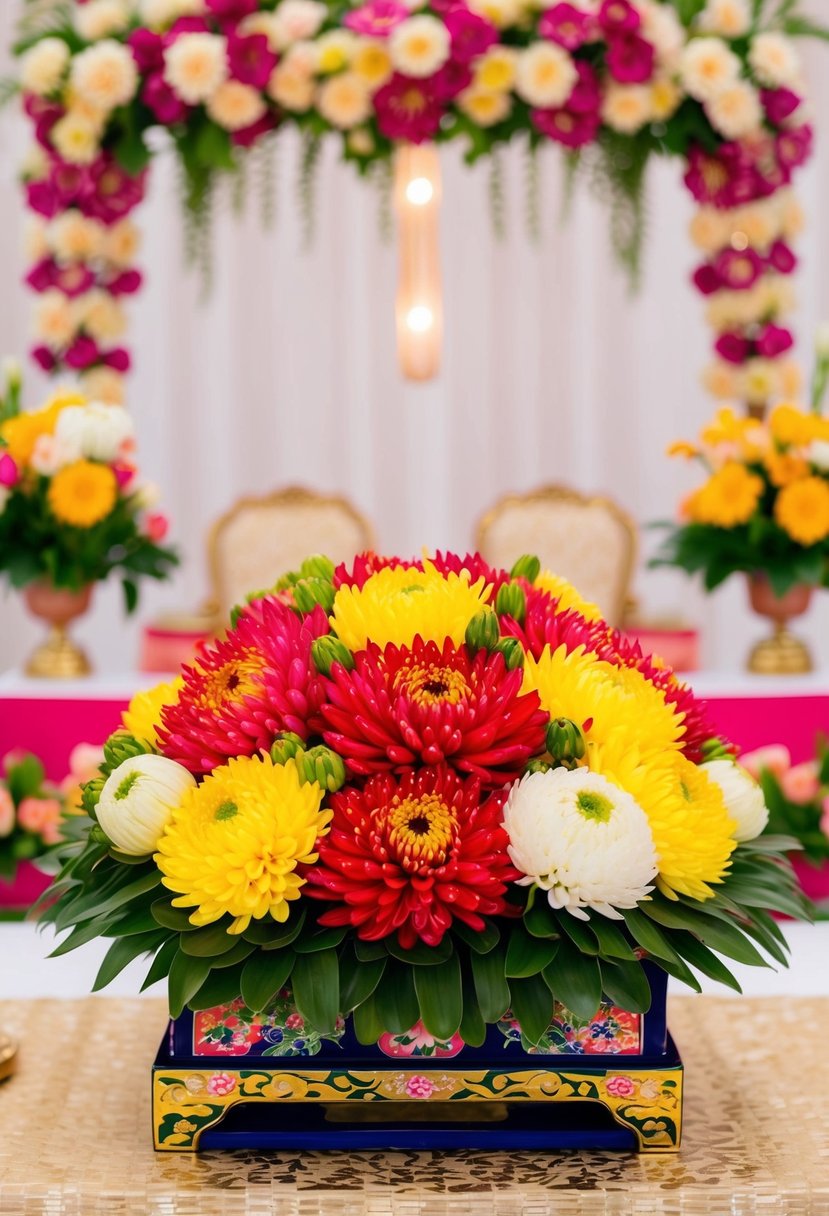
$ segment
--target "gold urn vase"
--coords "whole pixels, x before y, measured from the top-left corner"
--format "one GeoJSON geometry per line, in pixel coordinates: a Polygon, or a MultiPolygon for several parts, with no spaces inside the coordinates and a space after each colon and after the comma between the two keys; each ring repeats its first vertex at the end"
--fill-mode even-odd
{"type": "Polygon", "coordinates": [[[88,675],[91,671],[91,665],[85,653],[68,635],[67,625],[88,611],[92,594],[92,583],[77,591],[56,587],[46,580],[37,580],[24,588],[24,599],[30,614],[48,623],[50,629],[47,638],[31,655],[25,667],[26,675],[43,678],[70,679],[88,675]]]}
{"type": "Polygon", "coordinates": [[[779,675],[804,674],[813,671],[813,661],[807,646],[787,629],[789,621],[804,614],[809,609],[814,588],[807,584],[797,584],[781,597],[776,596],[767,576],[759,573],[748,576],[749,601],[754,612],[769,619],[773,624],[772,636],[757,643],[749,654],[748,669],[756,674],[779,675]]]}

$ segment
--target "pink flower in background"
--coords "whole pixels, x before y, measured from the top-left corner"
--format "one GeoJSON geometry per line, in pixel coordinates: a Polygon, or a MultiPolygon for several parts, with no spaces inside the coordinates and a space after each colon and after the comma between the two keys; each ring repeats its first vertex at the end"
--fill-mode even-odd
{"type": "Polygon", "coordinates": [[[8,791],[4,786],[0,786],[0,838],[10,835],[15,825],[15,808],[14,803],[8,791]]]}
{"type": "Polygon", "coordinates": [[[410,16],[408,8],[397,0],[371,0],[365,4],[346,15],[342,24],[355,32],[372,37],[385,37],[398,25],[410,16]]]}
{"type": "Polygon", "coordinates": [[[192,15],[177,18],[164,37],[163,42],[165,48],[170,45],[182,34],[212,32],[212,28],[210,24],[205,18],[192,15]]]}
{"type": "Polygon", "coordinates": [[[762,103],[769,121],[778,127],[797,110],[802,102],[802,98],[796,93],[790,89],[784,87],[773,90],[761,90],[761,97],[762,103]]]}
{"type": "Polygon", "coordinates": [[[130,464],[119,461],[110,466],[116,478],[119,488],[123,489],[132,481],[136,473],[135,467],[130,464]]]}
{"type": "Polygon", "coordinates": [[[75,264],[57,269],[53,284],[69,298],[76,298],[84,294],[95,285],[95,275],[88,267],[82,264],[75,264]]]}
{"type": "Polygon", "coordinates": [[[772,359],[779,357],[794,346],[794,337],[789,329],[772,324],[768,324],[762,330],[760,334],[755,340],[757,354],[763,358],[772,359]]]}
{"type": "Polygon", "coordinates": [[[822,816],[820,822],[821,831],[829,838],[829,797],[824,799],[822,816]]]}
{"type": "Polygon", "coordinates": [[[18,808],[18,822],[23,829],[34,834],[40,835],[47,844],[56,843],[60,838],[58,828],[61,817],[61,802],[55,798],[45,798],[29,797],[23,799],[18,808]]]}
{"type": "MultiPolygon", "coordinates": [[[[13,487],[19,479],[19,469],[14,459],[7,452],[3,452],[0,456],[0,486],[7,488],[13,487]]],[[[8,770],[9,757],[14,753],[9,753],[6,759],[6,772],[8,770]]]]}
{"type": "Polygon", "coordinates": [[[167,517],[159,512],[146,516],[144,530],[149,540],[155,543],[160,543],[167,536],[169,529],[169,521],[167,517]]]}
{"type": "Polygon", "coordinates": [[[430,81],[417,79],[395,74],[390,81],[375,93],[374,101],[379,130],[386,138],[405,140],[414,143],[420,143],[432,138],[438,129],[444,112],[443,106],[430,86],[430,81]]]}
{"type": "Polygon", "coordinates": [[[765,269],[763,258],[754,250],[749,248],[742,251],[727,249],[721,252],[715,261],[714,266],[723,286],[736,290],[747,290],[755,284],[765,269]]]}
{"type": "Polygon", "coordinates": [[[139,28],[131,33],[126,40],[141,75],[163,70],[164,64],[164,42],[162,36],[146,28],[139,28]]]}
{"type": "Polygon", "coordinates": [[[630,84],[644,83],[652,78],[656,53],[653,45],[634,32],[610,38],[607,55],[607,65],[612,76],[621,83],[630,84]]]}
{"type": "Polygon", "coordinates": [[[576,69],[578,78],[565,104],[565,109],[579,114],[598,113],[601,103],[601,90],[598,76],[594,68],[589,64],[580,60],[575,60],[574,65],[576,69]]]}
{"type": "Polygon", "coordinates": [[[434,1089],[434,1084],[428,1077],[421,1075],[413,1075],[408,1080],[406,1084],[406,1091],[409,1096],[416,1099],[426,1099],[431,1095],[434,1089]]]}
{"type": "Polygon", "coordinates": [[[467,87],[472,82],[472,72],[470,66],[455,59],[450,59],[443,66],[430,80],[430,84],[433,96],[439,102],[448,103],[467,87]]]}
{"type": "Polygon", "coordinates": [[[563,2],[555,4],[543,12],[539,20],[538,31],[540,36],[557,43],[569,51],[574,51],[583,45],[598,33],[594,17],[569,3],[563,2]]]}
{"type": "Polygon", "coordinates": [[[278,61],[278,56],[270,47],[267,37],[263,34],[253,34],[242,36],[231,32],[227,42],[227,57],[231,75],[234,79],[260,90],[265,88],[278,61]]]}
{"type": "Polygon", "coordinates": [[[790,802],[801,805],[813,802],[817,799],[820,791],[818,765],[817,761],[810,761],[793,767],[781,776],[780,783],[784,795],[790,802]]]}
{"type": "Polygon", "coordinates": [[[41,259],[34,265],[26,276],[25,281],[35,292],[42,293],[54,286],[58,268],[53,258],[48,256],[41,259]]]}
{"type": "Polygon", "coordinates": [[[732,364],[739,365],[747,361],[751,353],[751,343],[741,333],[727,332],[720,335],[715,344],[715,348],[720,357],[732,364]]]}
{"type": "Polygon", "coordinates": [[[772,245],[768,254],[768,263],[770,267],[779,273],[785,275],[793,273],[798,264],[797,257],[785,241],[778,239],[772,245]]]}
{"type": "Polygon", "coordinates": [[[627,0],[604,0],[599,11],[598,18],[599,23],[603,30],[608,33],[631,32],[638,30],[641,24],[641,18],[637,9],[627,0]]]}
{"type": "Polygon", "coordinates": [[[600,123],[600,117],[597,111],[590,113],[578,113],[566,108],[545,110],[533,109],[530,116],[534,126],[543,134],[569,148],[579,148],[592,141],[596,136],[600,123]]]}
{"type": "Polygon", "coordinates": [[[206,8],[220,19],[233,20],[237,21],[259,9],[259,0],[206,0],[206,8]]]}
{"type": "Polygon", "coordinates": [[[110,295],[115,297],[134,294],[140,290],[143,280],[141,272],[135,269],[130,269],[120,273],[114,278],[103,284],[110,295]]]}
{"type": "Polygon", "coordinates": [[[231,1093],[236,1087],[236,1079],[230,1074],[226,1072],[217,1072],[212,1075],[208,1083],[207,1088],[209,1093],[219,1096],[225,1096],[231,1093]]]}
{"type": "Polygon", "coordinates": [[[128,351],[122,348],[116,348],[102,356],[102,363],[106,366],[122,374],[124,374],[129,371],[131,364],[131,358],[128,351]]]}
{"type": "Polygon", "coordinates": [[[498,41],[498,31],[491,21],[461,5],[449,9],[444,16],[444,22],[450,34],[452,54],[456,61],[466,64],[481,54],[498,41]]]}
{"type": "Polygon", "coordinates": [[[141,95],[142,101],[152,112],[159,122],[168,127],[184,120],[190,112],[190,107],[181,100],[164,78],[163,70],[154,71],[146,78],[141,95]]]}
{"type": "Polygon", "coordinates": [[[609,1094],[616,1097],[632,1097],[636,1092],[637,1087],[635,1082],[630,1078],[626,1076],[611,1076],[606,1083],[606,1089],[609,1094]]]}
{"type": "Polygon", "coordinates": [[[85,370],[100,360],[100,351],[95,341],[86,335],[76,338],[65,354],[64,359],[65,364],[74,370],[85,370]]]}
{"type": "Polygon", "coordinates": [[[713,294],[721,288],[722,284],[715,268],[709,263],[705,263],[694,272],[693,278],[693,282],[699,292],[703,295],[707,296],[713,294]]]}
{"type": "Polygon", "coordinates": [[[780,164],[787,169],[793,169],[802,165],[810,156],[813,143],[813,129],[810,124],[803,125],[783,131],[778,135],[776,149],[780,164]]]}
{"type": "Polygon", "coordinates": [[[763,771],[767,771],[779,781],[791,766],[791,756],[788,748],[783,745],[770,745],[744,754],[739,759],[739,764],[749,772],[757,781],[763,771]]]}
{"type": "Polygon", "coordinates": [[[26,757],[26,752],[19,748],[15,748],[7,752],[3,757],[2,763],[3,771],[8,775],[10,771],[21,763],[26,757]]]}
{"type": "Polygon", "coordinates": [[[231,133],[231,141],[235,146],[250,147],[263,135],[277,127],[277,117],[273,112],[269,111],[254,123],[246,127],[231,133]]]}
{"type": "Polygon", "coordinates": [[[86,743],[79,743],[72,750],[69,757],[69,774],[67,780],[71,779],[75,783],[83,783],[90,780],[97,775],[99,767],[103,761],[104,756],[102,747],[86,743]]]}
{"type": "Polygon", "coordinates": [[[30,349],[30,356],[35,363],[44,371],[48,373],[54,370],[57,366],[57,359],[49,348],[44,345],[39,345],[30,349]]]}

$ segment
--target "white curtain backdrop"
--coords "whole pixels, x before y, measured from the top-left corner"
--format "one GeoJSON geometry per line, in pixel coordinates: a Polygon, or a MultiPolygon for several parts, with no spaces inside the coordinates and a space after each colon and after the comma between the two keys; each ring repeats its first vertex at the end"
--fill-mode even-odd
{"type": "MultiPolygon", "coordinates": [[[[504,157],[508,233],[501,242],[492,234],[486,166],[469,171],[454,152],[444,153],[443,261],[446,329],[444,365],[440,378],[426,386],[407,385],[397,372],[393,322],[394,246],[381,241],[376,193],[326,149],[318,179],[316,240],[305,252],[296,191],[297,145],[289,133],[280,139],[275,225],[262,228],[255,191],[242,218],[223,207],[215,223],[213,287],[205,299],[197,275],[185,269],[174,168],[165,154],[155,161],[150,199],[136,215],[144,229],[145,289],[132,307],[135,366],[128,403],[137,421],[142,471],[160,486],[185,560],[173,584],[146,589],[136,622],[124,623],[117,584],[98,590],[94,610],[78,629],[103,670],[127,670],[136,658],[139,623],[163,610],[194,607],[205,594],[204,538],[209,523],[239,496],[294,482],[344,493],[374,521],[383,549],[412,553],[424,546],[465,548],[471,544],[476,519],[499,495],[553,481],[612,495],[641,522],[668,517],[695,481],[692,472],[663,454],[671,439],[693,435],[713,407],[698,381],[710,350],[701,301],[687,282],[696,257],[686,234],[691,208],[676,162],[655,165],[649,181],[649,222],[642,292],[633,299],[609,251],[607,211],[581,190],[566,225],[561,222],[561,158],[552,147],[541,159],[542,235],[536,245],[525,234],[524,162],[517,149],[504,157]]],[[[829,230],[824,222],[829,196],[829,47],[806,48],[819,133],[817,156],[798,179],[810,226],[800,245],[798,329],[801,359],[810,370],[814,329],[829,312],[829,230]]],[[[679,573],[646,571],[642,562],[635,591],[649,614],[677,611],[703,628],[706,666],[737,669],[751,640],[766,630],[744,607],[745,591],[737,579],[708,600],[679,573]]],[[[0,353],[25,355],[31,295],[21,284],[23,209],[15,172],[27,146],[26,123],[10,108],[0,119],[0,353]]],[[[14,595],[0,597],[0,669],[19,663],[39,632],[14,595]]],[[[805,626],[823,663],[829,665],[829,598],[820,597],[805,626]]],[[[9,45],[17,2],[0,3],[0,44],[9,45]]],[[[31,371],[27,394],[34,405],[48,386],[31,371]]],[[[824,17],[825,0],[812,0],[815,14],[824,17]]],[[[654,547],[653,535],[643,534],[645,556],[654,547]]]]}

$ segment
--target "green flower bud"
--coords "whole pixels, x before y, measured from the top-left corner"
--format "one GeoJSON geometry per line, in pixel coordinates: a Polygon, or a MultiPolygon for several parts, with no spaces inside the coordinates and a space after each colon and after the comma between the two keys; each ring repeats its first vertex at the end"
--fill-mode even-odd
{"type": "Polygon", "coordinates": [[[280,577],[275,584],[272,591],[276,593],[292,588],[299,580],[300,576],[299,572],[291,571],[280,577]]]}
{"type": "Polygon", "coordinates": [[[524,666],[525,654],[522,646],[517,638],[509,637],[500,640],[493,649],[504,656],[505,664],[508,670],[512,670],[524,666]]]}
{"type": "Polygon", "coordinates": [[[101,770],[107,775],[116,768],[125,760],[140,755],[148,754],[153,749],[145,742],[139,741],[125,731],[118,731],[109,737],[104,746],[104,760],[101,770]]]}
{"type": "Polygon", "coordinates": [[[529,554],[524,554],[515,563],[510,571],[510,575],[513,579],[521,577],[531,584],[534,583],[540,572],[541,568],[541,563],[537,556],[529,554]]]}
{"type": "Polygon", "coordinates": [[[311,748],[296,758],[301,782],[315,782],[329,792],[336,792],[345,782],[346,774],[343,760],[337,753],[322,745],[311,748]]]}
{"type": "Polygon", "coordinates": [[[283,732],[276,736],[270,750],[270,755],[274,764],[283,765],[290,759],[300,757],[305,751],[305,742],[301,737],[291,732],[283,732]]]}
{"type": "Polygon", "coordinates": [[[106,834],[101,827],[96,824],[89,830],[89,840],[94,843],[110,845],[111,843],[106,834]]]}
{"type": "Polygon", "coordinates": [[[304,560],[300,568],[300,576],[305,579],[316,578],[331,583],[335,568],[334,564],[326,555],[315,554],[304,560]]]}
{"type": "Polygon", "coordinates": [[[310,614],[319,603],[325,612],[329,613],[333,606],[335,595],[333,584],[329,581],[317,577],[300,579],[293,588],[295,606],[304,614],[310,614]]]}
{"type": "Polygon", "coordinates": [[[492,650],[498,642],[499,636],[499,626],[497,617],[492,609],[488,607],[478,612],[471,620],[466,628],[465,637],[466,644],[473,650],[483,649],[492,650]]]}
{"type": "Polygon", "coordinates": [[[519,624],[523,624],[526,613],[526,595],[522,588],[516,583],[505,583],[500,588],[497,594],[495,607],[498,614],[513,617],[519,624]]]}
{"type": "Polygon", "coordinates": [[[347,670],[351,670],[354,666],[354,660],[351,652],[338,637],[329,633],[318,638],[312,643],[311,652],[313,661],[318,671],[324,675],[329,675],[335,662],[341,665],[347,670]]]}
{"type": "Polygon", "coordinates": [[[536,758],[529,761],[525,766],[523,771],[525,775],[535,773],[543,773],[549,771],[552,766],[549,762],[540,758],[536,758]]]}
{"type": "Polygon", "coordinates": [[[570,769],[577,767],[579,761],[584,757],[586,750],[586,744],[583,732],[574,721],[564,718],[552,719],[547,728],[546,736],[547,748],[554,761],[560,766],[570,769]]]}
{"type": "Polygon", "coordinates": [[[85,783],[81,788],[81,805],[88,815],[94,817],[101,792],[106,781],[106,776],[100,775],[85,783]]]}
{"type": "Polygon", "coordinates": [[[734,760],[734,753],[733,749],[726,741],[719,737],[712,737],[704,742],[701,747],[703,762],[721,759],[734,760]]]}

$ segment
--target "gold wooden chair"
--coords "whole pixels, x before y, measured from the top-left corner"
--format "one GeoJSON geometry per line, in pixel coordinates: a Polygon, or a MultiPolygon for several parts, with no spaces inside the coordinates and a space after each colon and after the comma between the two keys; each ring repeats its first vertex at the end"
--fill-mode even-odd
{"type": "Polygon", "coordinates": [[[283,574],[298,567],[305,558],[314,553],[324,553],[336,563],[350,560],[358,553],[376,544],[371,524],[343,497],[320,494],[304,488],[292,486],[261,497],[246,497],[235,503],[211,528],[207,542],[211,598],[210,606],[219,624],[226,622],[231,609],[251,592],[272,587],[283,574]]]}
{"type": "Polygon", "coordinates": [[[597,605],[611,625],[622,624],[634,570],[637,550],[637,530],[633,520],[609,498],[588,496],[558,485],[547,485],[527,494],[504,496],[479,521],[476,533],[477,548],[491,564],[509,568],[522,553],[536,553],[544,567],[568,579],[585,599],[597,605]]]}

